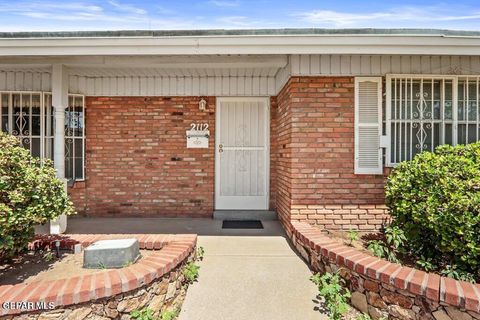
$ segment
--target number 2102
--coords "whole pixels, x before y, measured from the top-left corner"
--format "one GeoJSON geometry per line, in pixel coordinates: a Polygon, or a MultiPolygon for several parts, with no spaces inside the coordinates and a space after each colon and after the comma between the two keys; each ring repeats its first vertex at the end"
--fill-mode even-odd
{"type": "Polygon", "coordinates": [[[206,123],[192,123],[191,125],[190,123],[191,129],[191,130],[198,131],[206,131],[209,127],[210,126],[206,123]]]}

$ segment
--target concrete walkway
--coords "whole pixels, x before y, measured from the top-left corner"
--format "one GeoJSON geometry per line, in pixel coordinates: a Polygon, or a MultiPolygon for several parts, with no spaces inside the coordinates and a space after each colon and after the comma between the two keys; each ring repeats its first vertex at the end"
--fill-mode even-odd
{"type": "MultiPolygon", "coordinates": [[[[309,280],[311,273],[308,267],[289,245],[279,221],[263,221],[264,230],[243,230],[221,229],[221,221],[208,219],[111,218],[70,218],[68,224],[67,233],[198,233],[198,245],[205,249],[204,261],[200,262],[199,280],[189,287],[179,320],[294,320],[327,319],[327,316],[315,310],[317,289],[309,280]]],[[[38,232],[44,231],[38,228],[38,232]]]]}
{"type": "Polygon", "coordinates": [[[180,320],[240,320],[244,319],[253,320],[259,319],[286,320],[292,320],[327,319],[327,317],[314,310],[315,305],[314,300],[318,290],[309,280],[311,273],[305,263],[292,250],[283,236],[200,236],[198,242],[205,250],[205,258],[200,264],[199,281],[188,288],[186,299],[180,315],[180,320]]]}

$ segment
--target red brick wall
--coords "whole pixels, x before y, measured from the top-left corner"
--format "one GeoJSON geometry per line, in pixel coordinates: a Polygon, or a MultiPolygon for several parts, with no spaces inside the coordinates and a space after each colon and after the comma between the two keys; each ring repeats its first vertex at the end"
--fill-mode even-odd
{"type": "Polygon", "coordinates": [[[279,219],[286,225],[290,221],[292,196],[291,183],[292,182],[291,175],[291,146],[292,124],[292,116],[289,92],[286,86],[283,89],[276,98],[276,111],[272,116],[276,125],[274,136],[276,141],[276,161],[275,166],[277,174],[276,185],[276,208],[279,219]]]}
{"type": "Polygon", "coordinates": [[[85,187],[75,186],[70,192],[79,212],[89,215],[150,216],[192,216],[205,217],[212,215],[214,203],[214,165],[215,97],[206,98],[209,106],[207,112],[199,111],[198,106],[199,97],[88,97],[86,101],[86,178],[85,187]],[[185,132],[192,122],[208,123],[211,136],[208,149],[186,149],[185,132]]]}
{"type": "MultiPolygon", "coordinates": [[[[198,97],[87,97],[86,105],[86,182],[77,182],[68,192],[79,214],[102,216],[145,216],[168,217],[188,216],[209,217],[213,214],[214,204],[215,97],[208,98],[208,112],[198,111],[198,97]],[[211,136],[208,149],[186,149],[185,132],[192,122],[208,123],[211,136]]],[[[273,117],[276,111],[275,99],[272,99],[271,111],[272,117],[271,130],[270,209],[275,211],[276,187],[276,143],[274,133],[276,123],[273,117]]]]}
{"type": "Polygon", "coordinates": [[[322,225],[330,229],[339,229],[360,228],[366,230],[378,228],[385,214],[384,199],[384,175],[354,175],[354,77],[292,77],[277,96],[278,108],[278,127],[277,134],[279,150],[278,173],[278,193],[284,195],[279,198],[277,206],[282,216],[290,216],[292,220],[305,220],[322,225]]]}

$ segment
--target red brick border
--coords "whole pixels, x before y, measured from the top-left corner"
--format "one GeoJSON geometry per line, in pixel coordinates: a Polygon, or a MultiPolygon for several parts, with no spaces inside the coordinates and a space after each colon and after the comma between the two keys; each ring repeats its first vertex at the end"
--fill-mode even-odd
{"type": "Polygon", "coordinates": [[[321,229],[302,222],[292,221],[292,237],[313,251],[319,254],[338,266],[347,268],[365,277],[407,292],[411,295],[425,297],[432,301],[445,305],[456,307],[469,311],[480,312],[480,284],[471,284],[463,281],[459,281],[432,273],[428,273],[384,260],[359,251],[351,247],[341,244],[322,234],[321,229]]]}
{"type": "MultiPolygon", "coordinates": [[[[134,290],[150,283],[166,274],[172,270],[192,253],[196,245],[197,235],[127,235],[76,235],[39,237],[30,244],[30,248],[46,247],[54,245],[55,241],[60,240],[62,248],[69,248],[78,243],[85,247],[98,240],[129,238],[138,238],[141,249],[156,250],[155,252],[141,260],[137,263],[121,269],[114,269],[90,275],[72,277],[67,279],[51,280],[0,286],[0,307],[6,302],[35,302],[39,301],[47,303],[51,302],[55,303],[55,308],[82,303],[107,297],[134,290]]],[[[17,309],[7,310],[2,307],[0,315],[7,315],[18,314],[22,312],[29,312],[37,310],[35,306],[21,310],[17,309]]]]}

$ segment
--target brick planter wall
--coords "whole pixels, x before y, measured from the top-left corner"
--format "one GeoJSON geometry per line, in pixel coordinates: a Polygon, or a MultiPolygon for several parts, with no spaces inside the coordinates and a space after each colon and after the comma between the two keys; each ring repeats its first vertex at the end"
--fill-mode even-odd
{"type": "Polygon", "coordinates": [[[292,222],[287,231],[293,243],[299,252],[315,271],[323,272],[338,272],[346,280],[348,287],[352,292],[352,304],[361,311],[367,313],[375,320],[384,317],[391,319],[414,320],[465,320],[480,319],[480,285],[468,283],[406,267],[377,258],[342,244],[323,235],[319,229],[308,224],[300,222],[292,222]]]}
{"type": "Polygon", "coordinates": [[[31,247],[42,247],[49,246],[52,241],[61,240],[61,248],[69,248],[79,242],[85,247],[96,240],[138,237],[141,249],[154,250],[150,255],[127,267],[105,271],[83,276],[76,276],[66,279],[39,281],[0,286],[0,314],[9,319],[118,319],[136,309],[148,307],[159,311],[178,303],[177,298],[182,292],[182,269],[187,262],[194,260],[196,240],[196,235],[116,235],[112,236],[92,235],[74,235],[67,238],[59,237],[40,239],[31,244],[31,247]],[[43,302],[46,306],[50,303],[54,305],[54,310],[40,310],[35,306],[35,302],[43,302]],[[9,309],[3,308],[4,303],[19,303],[28,302],[33,304],[20,304],[19,308],[9,309]]]}

